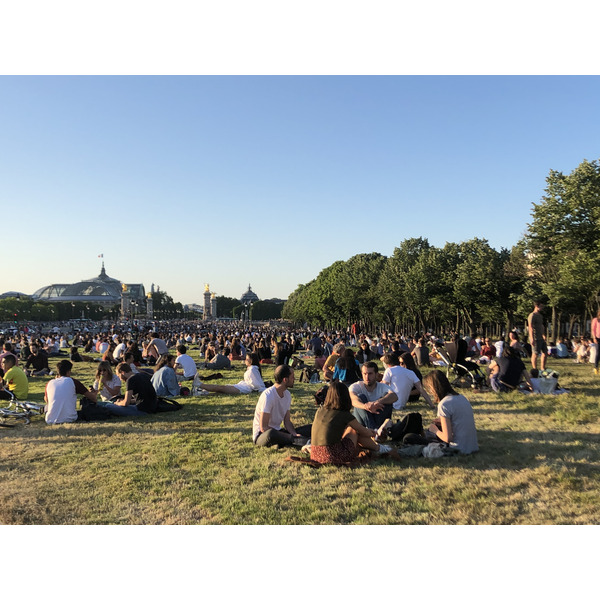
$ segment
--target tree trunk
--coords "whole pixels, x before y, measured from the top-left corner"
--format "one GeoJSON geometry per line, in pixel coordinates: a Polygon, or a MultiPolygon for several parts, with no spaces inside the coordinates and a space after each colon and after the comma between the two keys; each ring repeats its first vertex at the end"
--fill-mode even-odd
{"type": "Polygon", "coordinates": [[[552,333],[551,334],[551,342],[554,346],[556,343],[556,330],[557,314],[556,307],[552,305],[551,329],[552,333]]]}

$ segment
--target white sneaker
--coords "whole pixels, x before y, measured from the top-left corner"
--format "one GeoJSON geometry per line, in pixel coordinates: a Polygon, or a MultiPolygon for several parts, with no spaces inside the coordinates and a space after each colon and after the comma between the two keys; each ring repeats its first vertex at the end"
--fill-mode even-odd
{"type": "Polygon", "coordinates": [[[301,448],[301,452],[306,452],[306,453],[310,454],[311,450],[311,444],[309,439],[309,442],[306,444],[301,448]]]}

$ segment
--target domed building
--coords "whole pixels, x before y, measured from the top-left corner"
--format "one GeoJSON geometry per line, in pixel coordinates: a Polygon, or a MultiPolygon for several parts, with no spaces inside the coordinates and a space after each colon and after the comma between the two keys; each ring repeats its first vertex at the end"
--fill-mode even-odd
{"type": "Polygon", "coordinates": [[[146,296],[143,284],[125,284],[107,275],[103,262],[100,274],[94,278],[71,284],[52,284],[41,288],[32,294],[32,298],[37,301],[60,302],[89,302],[107,305],[112,305],[121,303],[123,295],[126,291],[129,301],[144,302],[146,296]]]}
{"type": "Polygon", "coordinates": [[[259,298],[256,293],[251,290],[251,287],[249,283],[248,289],[242,296],[240,299],[240,302],[245,305],[246,305],[250,304],[259,300],[259,298]]]}

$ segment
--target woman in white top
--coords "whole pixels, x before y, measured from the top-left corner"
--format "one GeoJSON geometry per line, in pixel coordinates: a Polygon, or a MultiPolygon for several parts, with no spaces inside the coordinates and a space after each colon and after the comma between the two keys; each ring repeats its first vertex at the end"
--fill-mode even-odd
{"type": "Polygon", "coordinates": [[[103,401],[108,401],[115,396],[119,395],[121,391],[121,381],[118,376],[113,373],[109,362],[105,361],[101,361],[99,364],[93,385],[93,389],[99,392],[103,401]]]}
{"type": "Polygon", "coordinates": [[[436,434],[438,439],[449,444],[463,454],[469,454],[479,450],[472,407],[466,397],[456,392],[451,386],[446,376],[440,370],[434,370],[424,377],[423,384],[434,402],[438,405],[437,418],[429,427],[429,431],[436,434]]]}
{"type": "Polygon", "coordinates": [[[199,387],[208,392],[212,392],[228,394],[248,394],[254,391],[261,392],[265,390],[265,386],[260,368],[260,360],[258,354],[253,353],[246,356],[245,361],[247,368],[244,374],[244,379],[238,383],[233,385],[217,385],[200,383],[199,387]]]}

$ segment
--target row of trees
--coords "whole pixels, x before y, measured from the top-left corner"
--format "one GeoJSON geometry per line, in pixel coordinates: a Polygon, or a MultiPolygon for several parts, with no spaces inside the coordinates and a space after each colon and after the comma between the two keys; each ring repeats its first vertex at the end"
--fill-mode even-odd
{"type": "Polygon", "coordinates": [[[299,286],[290,296],[283,309],[283,317],[293,322],[333,328],[356,323],[369,330],[383,328],[393,331],[412,332],[430,330],[438,332],[456,330],[466,333],[480,332],[498,336],[514,327],[523,328],[535,298],[545,299],[549,308],[548,318],[553,338],[560,333],[571,335],[576,324],[581,332],[599,308],[600,275],[600,167],[597,161],[585,161],[569,175],[552,170],[546,180],[545,196],[532,208],[532,221],[522,239],[511,249],[494,250],[485,239],[476,238],[460,243],[447,243],[442,249],[431,246],[426,238],[413,238],[403,241],[390,258],[377,253],[357,255],[346,261],[338,261],[326,268],[311,282],[299,286]]]}
{"type": "Polygon", "coordinates": [[[239,299],[223,296],[217,296],[217,318],[232,318],[239,319],[243,317],[246,308],[248,308],[248,319],[260,321],[264,320],[274,320],[281,319],[283,304],[266,300],[259,300],[246,307],[241,303],[239,299]]]}

